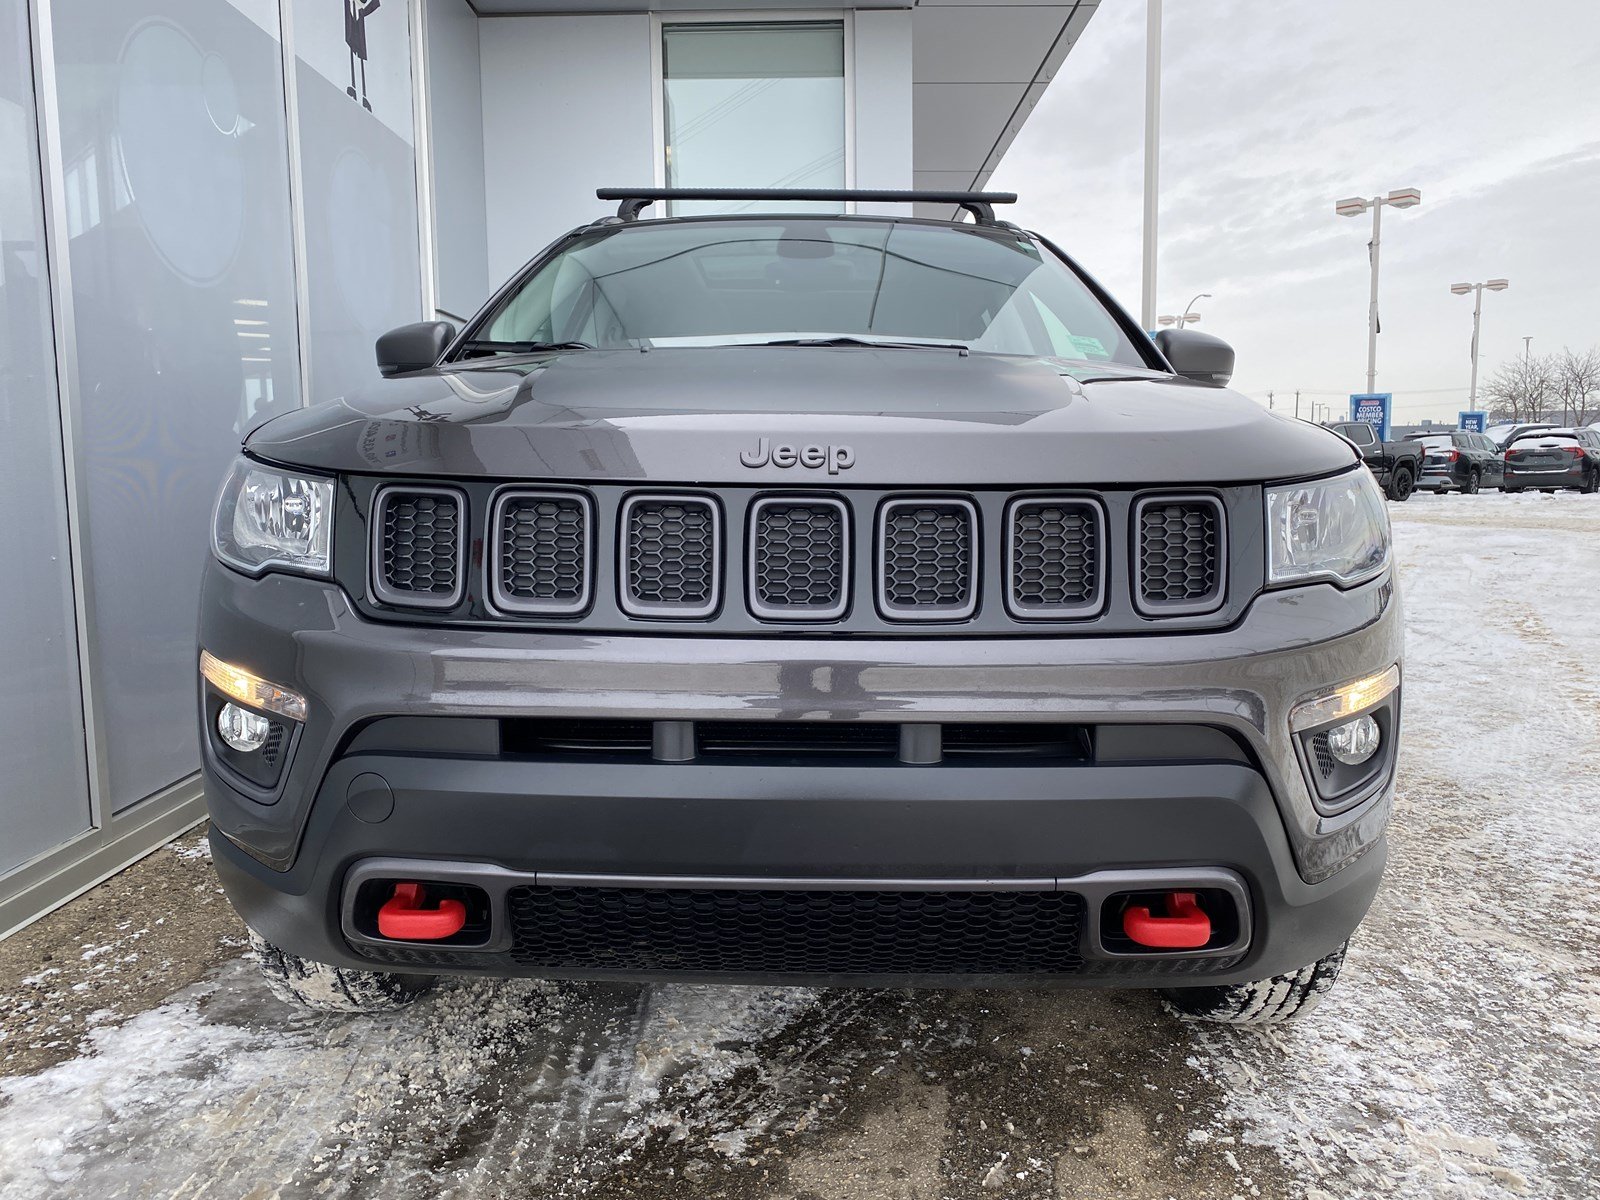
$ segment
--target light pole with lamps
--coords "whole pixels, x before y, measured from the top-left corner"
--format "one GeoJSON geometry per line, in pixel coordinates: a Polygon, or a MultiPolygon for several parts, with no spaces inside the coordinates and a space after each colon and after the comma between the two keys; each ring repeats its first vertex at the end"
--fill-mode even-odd
{"type": "Polygon", "coordinates": [[[1470,283],[1459,283],[1449,287],[1452,294],[1460,295],[1475,294],[1471,351],[1471,380],[1469,394],[1469,409],[1476,412],[1476,389],[1478,370],[1482,295],[1485,289],[1492,291],[1503,291],[1509,286],[1508,279],[1498,278],[1474,284],[1470,283]]]}
{"type": "Polygon", "coordinates": [[[1180,329],[1184,328],[1187,324],[1198,322],[1201,318],[1201,314],[1192,312],[1193,304],[1203,298],[1211,298],[1211,294],[1203,293],[1195,296],[1184,309],[1183,313],[1179,316],[1164,315],[1158,318],[1159,324],[1163,326],[1175,326],[1180,329]]]}
{"type": "Polygon", "coordinates": [[[1409,208],[1420,203],[1420,191],[1414,187],[1390,192],[1387,196],[1377,196],[1370,199],[1350,198],[1336,202],[1335,211],[1340,216],[1355,217],[1371,209],[1373,215],[1372,238],[1370,244],[1371,283],[1370,287],[1367,392],[1375,393],[1376,357],[1378,326],[1378,290],[1381,216],[1382,208],[1386,205],[1398,208],[1409,208]]]}

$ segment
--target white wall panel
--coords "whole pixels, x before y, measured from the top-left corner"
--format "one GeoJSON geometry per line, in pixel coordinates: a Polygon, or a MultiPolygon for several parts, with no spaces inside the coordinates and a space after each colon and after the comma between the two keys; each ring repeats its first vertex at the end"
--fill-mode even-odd
{"type": "Polygon", "coordinates": [[[480,23],[485,140],[488,253],[490,282],[496,286],[555,237],[608,211],[593,195],[598,186],[652,186],[654,178],[651,70],[651,20],[646,14],[485,18],[480,23]]]}
{"type": "Polygon", "coordinates": [[[427,109],[432,170],[436,301],[439,309],[469,317],[487,298],[490,287],[487,260],[485,160],[479,30],[479,19],[465,0],[426,0],[425,19],[427,50],[427,109]]]}
{"type": "MultiPolygon", "coordinates": [[[[862,188],[907,189],[913,185],[912,14],[909,10],[858,11],[854,15],[856,187],[862,188]]],[[[861,211],[879,211],[894,215],[906,215],[905,205],[862,206],[861,211]]]]}

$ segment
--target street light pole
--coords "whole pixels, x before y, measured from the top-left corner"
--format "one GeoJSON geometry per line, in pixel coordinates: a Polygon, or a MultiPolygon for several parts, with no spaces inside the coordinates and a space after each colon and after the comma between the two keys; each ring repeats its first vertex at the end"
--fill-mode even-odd
{"type": "MultiPolygon", "coordinates": [[[[1450,287],[1452,294],[1463,295],[1471,293],[1475,296],[1471,350],[1471,379],[1469,393],[1469,410],[1476,411],[1476,389],[1478,372],[1482,298],[1484,290],[1503,291],[1509,286],[1508,279],[1497,278],[1474,284],[1461,282],[1450,287]]],[[[1525,358],[1526,354],[1526,344],[1529,339],[1525,338],[1525,358]]]]}
{"type": "Polygon", "coordinates": [[[1153,330],[1156,320],[1156,271],[1160,114],[1160,75],[1162,14],[1163,0],[1147,0],[1147,25],[1145,83],[1145,120],[1141,323],[1144,330],[1153,330]]]}
{"type": "Polygon", "coordinates": [[[1357,216],[1371,208],[1373,218],[1372,237],[1369,248],[1371,275],[1369,302],[1367,388],[1368,395],[1376,392],[1376,358],[1378,327],[1378,296],[1381,235],[1381,213],[1384,205],[1407,209],[1420,203],[1420,190],[1412,188],[1391,191],[1387,196],[1377,196],[1370,199],[1352,198],[1337,201],[1335,209],[1339,216],[1357,216]]]}

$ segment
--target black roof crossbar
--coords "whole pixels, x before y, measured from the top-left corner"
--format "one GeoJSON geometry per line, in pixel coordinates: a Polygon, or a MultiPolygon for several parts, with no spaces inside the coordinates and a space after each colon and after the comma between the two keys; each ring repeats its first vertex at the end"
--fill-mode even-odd
{"type": "Polygon", "coordinates": [[[997,225],[993,205],[1015,203],[1019,197],[1014,193],[991,192],[860,189],[811,189],[655,188],[649,189],[603,188],[596,191],[597,199],[620,201],[617,216],[626,223],[637,220],[642,210],[658,200],[865,202],[872,203],[931,203],[956,205],[971,213],[978,224],[997,225]]]}

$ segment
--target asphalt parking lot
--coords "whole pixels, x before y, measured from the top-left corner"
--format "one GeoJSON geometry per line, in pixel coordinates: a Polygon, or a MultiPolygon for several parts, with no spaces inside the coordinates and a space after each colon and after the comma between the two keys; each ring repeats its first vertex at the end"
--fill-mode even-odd
{"type": "Polygon", "coordinates": [[[1587,1197],[1600,1177],[1600,786],[1600,497],[1433,495],[1392,506],[1409,629],[1405,736],[1390,875],[1330,998],[1304,1022],[1256,1033],[1183,1026],[1142,993],[931,992],[453,983],[408,1012],[381,1018],[317,1018],[276,1004],[259,981],[196,837],[174,845],[0,946],[0,1197],[788,1197],[806,1200],[963,1197],[1587,1197]]]}

